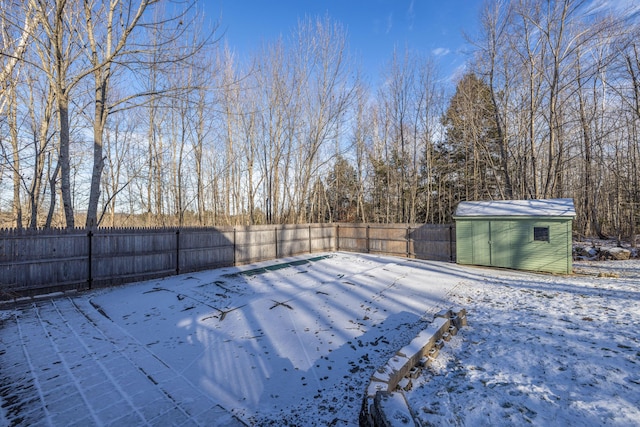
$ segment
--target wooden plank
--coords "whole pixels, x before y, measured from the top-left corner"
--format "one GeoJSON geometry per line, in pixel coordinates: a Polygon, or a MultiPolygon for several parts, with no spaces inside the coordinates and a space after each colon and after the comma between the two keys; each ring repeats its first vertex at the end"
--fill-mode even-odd
{"type": "Polygon", "coordinates": [[[54,230],[45,231],[39,230],[16,230],[0,232],[0,298],[7,299],[17,296],[72,289],[86,284],[88,265],[87,251],[88,243],[86,232],[77,230],[54,230]]]}

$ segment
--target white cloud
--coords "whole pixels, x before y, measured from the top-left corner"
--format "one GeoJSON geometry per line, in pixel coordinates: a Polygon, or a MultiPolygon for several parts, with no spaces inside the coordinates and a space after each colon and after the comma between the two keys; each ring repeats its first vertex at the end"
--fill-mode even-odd
{"type": "Polygon", "coordinates": [[[388,34],[390,33],[393,27],[393,13],[390,13],[387,17],[386,24],[386,28],[385,33],[388,34]]]}
{"type": "Polygon", "coordinates": [[[461,79],[464,74],[467,70],[467,66],[466,63],[464,64],[458,65],[450,74],[447,78],[446,80],[450,82],[451,83],[457,83],[457,81],[461,79]]]}
{"type": "Polygon", "coordinates": [[[606,0],[593,0],[587,5],[589,13],[606,13],[608,12],[621,13],[634,20],[637,19],[637,15],[640,14],[640,5],[637,0],[618,0],[614,1],[606,0]]]}
{"type": "Polygon", "coordinates": [[[440,47],[432,50],[432,54],[435,56],[444,56],[450,53],[450,49],[441,47],[440,47]]]}
{"type": "Polygon", "coordinates": [[[411,0],[407,13],[407,21],[408,19],[409,30],[412,31],[414,26],[415,13],[414,8],[415,0],[411,0]]]}

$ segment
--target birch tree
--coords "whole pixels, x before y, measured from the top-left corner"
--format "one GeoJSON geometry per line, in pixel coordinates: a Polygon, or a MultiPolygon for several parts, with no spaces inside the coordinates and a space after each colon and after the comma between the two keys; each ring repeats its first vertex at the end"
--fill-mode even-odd
{"type": "Polygon", "coordinates": [[[35,15],[36,3],[34,0],[25,1],[22,5],[12,0],[0,0],[0,114],[2,114],[9,101],[7,92],[13,84],[12,76],[16,67],[23,58],[33,39],[37,25],[37,20],[35,15]]]}

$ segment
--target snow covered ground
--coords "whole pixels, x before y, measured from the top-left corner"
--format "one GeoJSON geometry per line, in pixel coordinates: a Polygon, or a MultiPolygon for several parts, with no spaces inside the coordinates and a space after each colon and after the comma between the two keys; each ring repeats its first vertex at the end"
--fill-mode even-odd
{"type": "Polygon", "coordinates": [[[196,273],[82,294],[74,298],[45,299],[2,312],[0,331],[0,391],[6,422],[12,425],[172,425],[232,425],[239,420],[249,425],[356,425],[363,394],[371,373],[428,324],[432,314],[448,303],[447,293],[467,274],[466,269],[456,266],[394,258],[340,253],[292,258],[249,266],[196,273]]]}
{"type": "Polygon", "coordinates": [[[640,260],[633,261],[579,262],[574,263],[575,276],[569,277],[498,271],[489,279],[467,281],[456,289],[450,300],[467,308],[470,323],[442,349],[436,361],[415,383],[415,389],[407,395],[413,409],[424,425],[451,426],[501,426],[522,425],[559,426],[640,425],[640,260]]]}
{"type": "Polygon", "coordinates": [[[425,425],[508,425],[532,423],[536,425],[640,425],[640,261],[575,264],[582,273],[571,277],[534,274],[362,254],[337,253],[289,258],[261,264],[196,273],[115,288],[3,307],[0,319],[0,425],[298,425],[302,426],[357,425],[363,393],[371,374],[429,323],[435,311],[457,305],[467,308],[469,324],[442,349],[435,364],[418,379],[407,396],[415,412],[425,425]]]}

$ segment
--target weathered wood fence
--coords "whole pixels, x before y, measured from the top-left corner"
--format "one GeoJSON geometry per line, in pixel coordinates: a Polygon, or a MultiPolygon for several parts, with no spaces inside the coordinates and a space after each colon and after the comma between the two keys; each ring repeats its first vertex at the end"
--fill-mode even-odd
{"type": "Polygon", "coordinates": [[[60,291],[90,289],[209,269],[238,265],[308,253],[343,251],[389,255],[443,261],[454,261],[455,253],[454,227],[449,225],[315,224],[195,228],[129,229],[0,230],[0,300],[60,291]]]}

